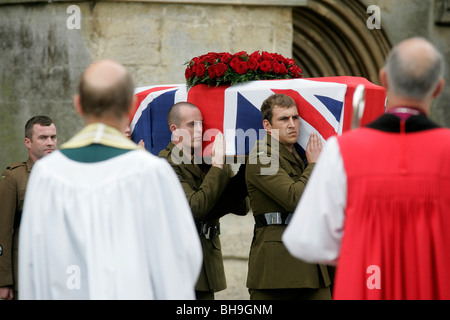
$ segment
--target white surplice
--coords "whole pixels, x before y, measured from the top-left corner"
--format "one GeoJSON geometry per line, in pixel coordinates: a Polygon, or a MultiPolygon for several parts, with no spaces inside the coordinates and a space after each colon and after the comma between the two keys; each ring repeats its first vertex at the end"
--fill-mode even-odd
{"type": "Polygon", "coordinates": [[[56,151],[37,162],[32,171],[28,185],[21,225],[19,255],[19,299],[195,299],[194,287],[198,277],[202,260],[201,246],[189,206],[177,177],[167,162],[143,150],[133,150],[107,160],[93,163],[84,163],[71,160],[60,152],[56,151]]]}

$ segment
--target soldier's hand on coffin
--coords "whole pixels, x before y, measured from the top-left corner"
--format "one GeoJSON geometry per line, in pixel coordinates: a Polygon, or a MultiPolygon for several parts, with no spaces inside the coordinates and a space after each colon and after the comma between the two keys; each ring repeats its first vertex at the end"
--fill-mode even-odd
{"type": "Polygon", "coordinates": [[[316,132],[312,132],[314,133],[311,133],[309,141],[306,148],[306,155],[308,163],[313,163],[317,162],[322,150],[322,142],[320,138],[316,132]]]}
{"type": "Polygon", "coordinates": [[[212,166],[217,166],[215,167],[223,168],[223,166],[225,162],[225,153],[226,149],[225,142],[223,134],[220,131],[215,137],[215,138],[211,154],[212,160],[212,166]]]}

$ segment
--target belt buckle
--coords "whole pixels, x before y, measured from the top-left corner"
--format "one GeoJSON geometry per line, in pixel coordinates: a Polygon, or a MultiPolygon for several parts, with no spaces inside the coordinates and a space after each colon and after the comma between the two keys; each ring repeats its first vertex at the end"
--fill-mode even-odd
{"type": "Polygon", "coordinates": [[[283,224],[281,214],[282,213],[278,213],[278,211],[275,215],[276,219],[275,224],[279,225],[283,224]]]}
{"type": "MultiPolygon", "coordinates": [[[[276,213],[270,213],[270,221],[269,225],[279,225],[283,223],[282,220],[281,214],[278,212],[276,213]]],[[[268,220],[267,218],[266,221],[268,220]]]]}
{"type": "Polygon", "coordinates": [[[211,238],[211,231],[212,227],[208,227],[210,228],[206,228],[206,232],[204,232],[204,235],[207,240],[210,240],[211,238]]]}
{"type": "Polygon", "coordinates": [[[212,226],[206,229],[208,230],[205,232],[204,233],[205,238],[209,240],[214,238],[220,234],[218,230],[219,230],[219,226],[212,226]]]}
{"type": "Polygon", "coordinates": [[[201,226],[201,233],[207,240],[211,239],[213,235],[210,233],[212,233],[211,230],[213,227],[209,227],[208,223],[203,223],[202,221],[201,226]]]}
{"type": "Polygon", "coordinates": [[[207,223],[203,223],[202,221],[201,226],[201,234],[206,235],[208,231],[208,227],[207,223]]]}

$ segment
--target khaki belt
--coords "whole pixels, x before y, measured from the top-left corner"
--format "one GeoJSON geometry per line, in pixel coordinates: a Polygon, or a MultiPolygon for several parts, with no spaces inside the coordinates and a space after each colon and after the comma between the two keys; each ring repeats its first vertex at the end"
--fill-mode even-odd
{"type": "Polygon", "coordinates": [[[287,225],[290,221],[293,215],[292,213],[271,212],[273,213],[271,213],[259,214],[255,216],[254,215],[255,223],[255,228],[266,227],[264,226],[275,225],[287,225]]]}

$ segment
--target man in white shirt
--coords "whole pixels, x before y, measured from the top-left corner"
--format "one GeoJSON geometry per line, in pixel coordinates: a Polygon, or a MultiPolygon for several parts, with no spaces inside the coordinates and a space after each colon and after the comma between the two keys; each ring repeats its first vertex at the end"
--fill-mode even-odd
{"type": "Polygon", "coordinates": [[[90,65],[81,78],[78,95],[74,98],[75,108],[85,121],[85,128],[52,154],[36,164],[30,177],[24,207],[19,245],[19,299],[195,299],[194,287],[198,277],[202,260],[201,247],[189,207],[178,179],[166,161],[162,160],[139,148],[122,134],[129,122],[128,115],[134,106],[132,79],[124,67],[113,61],[103,60],[90,65]]]}
{"type": "Polygon", "coordinates": [[[450,299],[450,276],[448,270],[450,262],[450,252],[447,247],[450,242],[450,154],[450,129],[440,127],[428,118],[431,103],[441,92],[444,86],[445,60],[432,44],[422,38],[411,38],[396,45],[388,56],[385,67],[380,71],[380,79],[387,92],[388,99],[386,113],[367,126],[329,139],[326,145],[291,221],[282,239],[291,254],[306,261],[337,264],[337,270],[333,299],[427,299],[450,299]]]}

